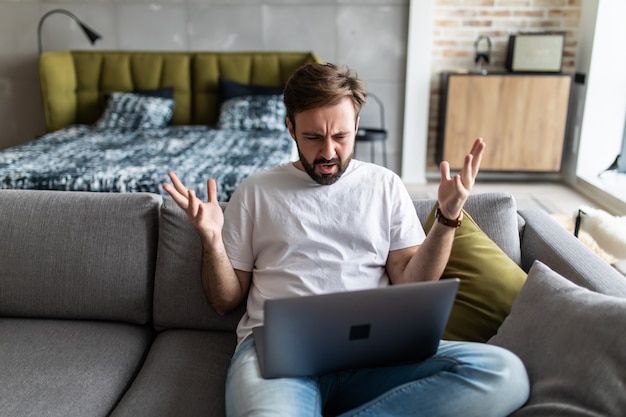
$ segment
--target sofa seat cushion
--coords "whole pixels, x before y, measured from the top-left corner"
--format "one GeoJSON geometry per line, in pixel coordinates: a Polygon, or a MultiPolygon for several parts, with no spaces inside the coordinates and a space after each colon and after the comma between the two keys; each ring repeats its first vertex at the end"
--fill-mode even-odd
{"type": "Polygon", "coordinates": [[[127,388],[141,365],[153,338],[153,330],[147,327],[118,323],[87,321],[22,319],[1,318],[0,323],[0,390],[1,414],[8,416],[50,416],[69,417],[108,416],[127,388]]]}
{"type": "Polygon", "coordinates": [[[182,416],[190,417],[197,416],[208,417],[225,415],[225,381],[230,360],[236,344],[235,333],[191,330],[167,330],[158,335],[138,376],[111,416],[116,417],[126,416],[130,417],[182,416]]]}

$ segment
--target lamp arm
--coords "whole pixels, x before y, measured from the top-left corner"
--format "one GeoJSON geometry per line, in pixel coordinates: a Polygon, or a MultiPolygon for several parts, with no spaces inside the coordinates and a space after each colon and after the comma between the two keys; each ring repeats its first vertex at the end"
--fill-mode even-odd
{"type": "Polygon", "coordinates": [[[37,31],[38,43],[38,51],[40,55],[42,52],[42,38],[41,34],[42,28],[44,22],[47,17],[53,14],[59,13],[64,14],[68,16],[74,20],[79,26],[84,33],[89,39],[92,44],[98,39],[100,39],[101,36],[88,27],[79,20],[77,16],[67,10],[63,9],[53,9],[44,14],[40,19],[38,23],[37,31]]]}

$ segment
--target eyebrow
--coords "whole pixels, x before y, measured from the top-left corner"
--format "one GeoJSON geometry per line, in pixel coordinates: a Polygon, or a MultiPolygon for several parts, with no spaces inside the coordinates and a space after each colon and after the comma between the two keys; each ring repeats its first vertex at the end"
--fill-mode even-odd
{"type": "MultiPolygon", "coordinates": [[[[323,136],[325,135],[317,131],[305,131],[301,133],[301,134],[305,136],[323,136]]],[[[346,135],[350,134],[350,131],[346,130],[347,131],[341,131],[333,133],[331,136],[337,136],[346,135]]]]}

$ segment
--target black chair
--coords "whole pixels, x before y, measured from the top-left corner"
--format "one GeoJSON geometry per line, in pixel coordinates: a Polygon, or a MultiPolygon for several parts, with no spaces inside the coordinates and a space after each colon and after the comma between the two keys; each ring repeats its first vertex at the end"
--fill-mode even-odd
{"type": "Polygon", "coordinates": [[[387,150],[386,148],[387,132],[385,128],[384,115],[384,106],[381,100],[377,96],[372,93],[368,93],[368,97],[371,97],[375,100],[379,107],[380,113],[380,127],[376,128],[372,127],[359,127],[356,136],[356,142],[370,142],[371,156],[371,162],[374,162],[374,142],[381,142],[382,146],[383,166],[387,167],[387,150]]]}

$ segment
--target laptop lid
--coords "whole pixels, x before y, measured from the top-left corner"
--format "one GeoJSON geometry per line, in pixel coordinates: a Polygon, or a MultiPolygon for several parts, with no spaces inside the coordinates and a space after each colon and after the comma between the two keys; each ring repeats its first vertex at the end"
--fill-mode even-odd
{"type": "Polygon", "coordinates": [[[436,351],[446,325],[460,282],[458,278],[437,281],[388,286],[374,289],[270,300],[264,303],[264,326],[252,329],[263,376],[267,378],[319,375],[340,370],[394,365],[421,361],[433,355],[436,351]]]}

